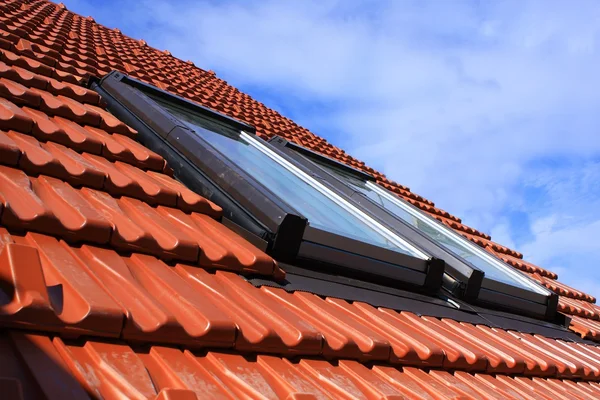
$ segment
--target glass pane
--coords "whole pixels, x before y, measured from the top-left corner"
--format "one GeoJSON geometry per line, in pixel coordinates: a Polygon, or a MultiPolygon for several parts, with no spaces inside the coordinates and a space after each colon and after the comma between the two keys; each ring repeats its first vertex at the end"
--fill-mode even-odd
{"type": "Polygon", "coordinates": [[[487,259],[478,252],[468,241],[453,232],[437,226],[437,222],[425,220],[429,217],[423,216],[417,217],[386,197],[378,193],[367,185],[365,181],[326,163],[310,159],[314,162],[345,181],[353,189],[365,195],[371,200],[384,208],[404,221],[410,224],[433,241],[467,261],[484,272],[487,278],[530,290],[534,288],[525,281],[520,279],[512,274],[503,267],[487,259]]]}
{"type": "Polygon", "coordinates": [[[291,206],[308,219],[311,226],[333,233],[413,256],[420,257],[410,250],[391,242],[384,236],[376,231],[350,212],[343,208],[262,152],[242,139],[236,131],[227,132],[221,129],[219,134],[205,128],[207,122],[195,116],[171,105],[160,102],[163,106],[177,116],[200,136],[239,167],[291,206]]]}

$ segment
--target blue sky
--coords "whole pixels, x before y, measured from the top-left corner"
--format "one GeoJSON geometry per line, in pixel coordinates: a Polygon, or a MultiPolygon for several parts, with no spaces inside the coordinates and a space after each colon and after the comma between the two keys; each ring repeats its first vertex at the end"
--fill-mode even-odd
{"type": "Polygon", "coordinates": [[[575,6],[565,1],[356,1],[352,0],[260,1],[123,1],[63,0],[66,7],[137,39],[143,38],[152,46],[216,72],[218,76],[304,126],[463,219],[465,223],[491,234],[493,240],[525,253],[525,258],[559,274],[561,281],[600,297],[600,76],[600,2],[578,0],[575,6]]]}

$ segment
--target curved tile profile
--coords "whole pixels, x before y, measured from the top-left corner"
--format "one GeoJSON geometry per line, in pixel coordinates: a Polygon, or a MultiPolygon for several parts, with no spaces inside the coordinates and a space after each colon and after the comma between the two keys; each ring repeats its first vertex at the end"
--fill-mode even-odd
{"type": "Polygon", "coordinates": [[[73,99],[81,103],[96,106],[100,104],[100,96],[95,91],[63,81],[59,81],[53,78],[48,78],[48,85],[44,89],[55,95],[62,95],[73,99]]]}
{"type": "Polygon", "coordinates": [[[47,89],[48,83],[48,78],[41,75],[39,75],[28,70],[17,66],[12,66],[0,61],[0,77],[6,78],[15,82],[17,82],[29,88],[47,89]]]}
{"type": "Polygon", "coordinates": [[[116,161],[114,166],[119,172],[132,178],[142,190],[145,195],[144,201],[145,199],[148,204],[160,204],[170,206],[175,206],[177,202],[178,193],[169,186],[162,183],[162,181],[154,179],[153,177],[142,170],[131,165],[116,161]]]}
{"type": "MultiPolygon", "coordinates": [[[[33,126],[31,130],[31,134],[38,139],[42,141],[49,141],[65,145],[77,151],[85,151],[88,149],[84,146],[80,147],[80,142],[76,141],[58,124],[56,118],[50,118],[46,113],[27,107],[23,107],[22,110],[33,122],[33,126]]],[[[30,133],[26,131],[25,133],[30,133]]]]}
{"type": "Polygon", "coordinates": [[[196,241],[201,251],[199,260],[199,264],[206,267],[217,266],[241,271],[258,272],[264,274],[272,274],[276,266],[274,260],[269,256],[229,230],[209,216],[195,213],[187,214],[180,210],[159,206],[157,209],[160,214],[178,228],[196,241]]]}
{"type": "Polygon", "coordinates": [[[412,365],[419,368],[437,368],[486,373],[505,373],[538,377],[576,378],[588,381],[600,381],[600,350],[594,346],[457,322],[452,320],[427,317],[332,298],[322,299],[312,294],[299,292],[291,293],[268,287],[256,288],[236,273],[221,271],[212,274],[196,266],[181,264],[170,266],[152,256],[139,254],[124,256],[111,250],[89,245],[71,246],[52,237],[34,233],[18,236],[0,228],[0,277],[9,284],[0,288],[0,299],[10,299],[0,303],[3,325],[26,327],[34,323],[37,329],[79,335],[89,333],[146,342],[184,344],[190,348],[231,347],[237,351],[325,357],[334,359],[377,360],[395,365],[412,365]]]}
{"type": "Polygon", "coordinates": [[[4,282],[8,282],[13,289],[10,301],[1,305],[2,315],[0,319],[4,325],[62,332],[68,332],[71,336],[83,334],[118,337],[122,326],[123,316],[116,304],[106,297],[104,293],[81,269],[81,264],[69,254],[69,249],[51,237],[30,233],[23,237],[13,237],[14,241],[4,243],[0,252],[0,274],[4,282]]]}
{"type": "Polygon", "coordinates": [[[0,130],[0,161],[6,165],[13,166],[17,164],[19,160],[21,153],[18,145],[7,134],[7,133],[0,130]]]}
{"type": "Polygon", "coordinates": [[[26,114],[23,110],[13,103],[0,96],[0,129],[9,130],[13,129],[22,132],[30,132],[33,126],[33,121],[30,116],[26,114]]]}
{"type": "Polygon", "coordinates": [[[73,251],[84,261],[87,268],[103,288],[122,308],[126,317],[126,323],[121,334],[125,339],[136,340],[153,339],[161,342],[184,343],[192,346],[233,347],[236,335],[236,326],[233,320],[223,313],[218,304],[205,296],[203,291],[196,290],[176,273],[173,269],[152,256],[136,255],[126,258],[112,251],[88,246],[73,251]]]}
{"type": "Polygon", "coordinates": [[[13,165],[17,162],[20,168],[27,173],[34,175],[42,174],[61,179],[75,186],[83,186],[98,189],[103,189],[114,195],[126,195],[143,200],[148,203],[179,207],[189,212],[194,211],[204,212],[215,218],[220,218],[222,210],[216,205],[191,191],[181,184],[165,174],[152,171],[145,172],[131,165],[119,162],[112,163],[101,157],[85,153],[80,154],[62,145],[52,142],[43,143],[34,137],[13,131],[4,132],[0,130],[0,151],[5,157],[0,158],[0,164],[13,165]]]}
{"type": "MultiPolygon", "coordinates": [[[[50,231],[47,233],[57,233],[62,237],[75,242],[83,241],[102,244],[107,243],[112,233],[112,228],[108,220],[82,196],[80,192],[64,182],[57,179],[44,176],[32,180],[32,188],[38,198],[53,215],[56,220],[62,225],[58,233],[50,231]]],[[[40,231],[44,231],[46,227],[40,226],[40,231]]]]}
{"type": "Polygon", "coordinates": [[[180,182],[169,176],[163,173],[158,173],[153,171],[149,171],[146,173],[163,185],[171,189],[177,193],[177,208],[188,213],[195,212],[208,215],[219,220],[222,215],[222,208],[210,201],[190,190],[180,182]]]}
{"type": "Polygon", "coordinates": [[[368,367],[353,361],[332,362],[306,359],[295,360],[263,355],[254,358],[214,351],[199,353],[173,348],[153,346],[147,349],[137,349],[120,342],[85,341],[76,342],[32,334],[13,333],[0,336],[0,359],[0,382],[9,381],[4,387],[23,387],[23,399],[70,398],[87,398],[86,392],[95,398],[176,399],[224,399],[251,398],[274,399],[440,399],[444,400],[465,399],[587,399],[600,397],[600,388],[594,384],[557,379],[515,378],[504,375],[472,374],[464,372],[431,370],[427,372],[412,367],[396,368],[376,365],[368,367]],[[56,385],[56,379],[61,379],[61,385],[56,385]]]}
{"type": "Polygon", "coordinates": [[[18,55],[8,50],[0,50],[0,59],[5,63],[12,66],[16,66],[21,67],[29,71],[35,72],[37,74],[49,77],[53,77],[53,69],[50,67],[38,61],[28,57],[18,55]]]}
{"type": "Polygon", "coordinates": [[[43,0],[0,2],[0,165],[0,324],[7,330],[0,332],[0,395],[22,399],[89,397],[171,399],[216,398],[413,398],[421,399],[600,398],[600,349],[587,342],[579,343],[375,307],[369,304],[251,285],[241,274],[264,274],[284,279],[275,261],[218,223],[223,210],[170,177],[164,159],[135,141],[136,132],[106,111],[99,94],[80,85],[87,74],[101,75],[114,68],[255,125],[259,136],[266,138],[279,134],[374,175],[383,186],[411,202],[514,267],[524,271],[561,296],[560,309],[574,316],[570,328],[586,338],[600,340],[600,316],[594,297],[555,281],[557,275],[522,260],[521,254],[491,241],[490,236],[462,224],[460,220],[257,102],[207,72],[100,25],[43,0]],[[52,337],[26,332],[30,330],[51,332],[52,337]]]}
{"type": "Polygon", "coordinates": [[[40,95],[34,91],[18,83],[0,76],[0,96],[4,97],[18,105],[26,105],[34,107],[39,107],[41,100],[40,95]]]}
{"type": "Polygon", "coordinates": [[[58,127],[60,129],[65,132],[69,139],[68,143],[62,143],[73,148],[74,150],[93,154],[101,154],[103,149],[103,141],[98,137],[70,119],[59,116],[53,116],[52,120],[58,127]]]}
{"type": "Polygon", "coordinates": [[[56,233],[60,233],[60,224],[50,210],[35,193],[32,187],[30,179],[24,172],[18,170],[0,166],[0,200],[2,200],[3,206],[2,214],[0,220],[4,226],[20,229],[27,229],[45,231],[56,233]]]}

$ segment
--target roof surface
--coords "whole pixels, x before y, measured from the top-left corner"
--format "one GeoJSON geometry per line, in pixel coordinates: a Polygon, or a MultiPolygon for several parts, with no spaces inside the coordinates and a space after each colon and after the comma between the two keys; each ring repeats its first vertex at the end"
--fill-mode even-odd
{"type": "Polygon", "coordinates": [[[45,0],[0,1],[0,392],[7,399],[132,398],[188,399],[199,398],[312,398],[550,398],[555,399],[600,398],[600,339],[600,310],[593,297],[558,282],[556,274],[522,260],[522,254],[491,241],[491,237],[462,224],[460,220],[374,170],[206,71],[97,23],[45,0]],[[572,317],[571,330],[587,340],[576,341],[427,316],[302,292],[290,293],[278,288],[253,286],[242,275],[282,276],[275,261],[218,222],[222,209],[175,181],[164,159],[136,142],[136,132],[107,112],[98,93],[80,86],[88,75],[102,76],[114,69],[254,125],[261,137],[281,136],[375,175],[380,183],[562,296],[558,309],[572,317]]]}

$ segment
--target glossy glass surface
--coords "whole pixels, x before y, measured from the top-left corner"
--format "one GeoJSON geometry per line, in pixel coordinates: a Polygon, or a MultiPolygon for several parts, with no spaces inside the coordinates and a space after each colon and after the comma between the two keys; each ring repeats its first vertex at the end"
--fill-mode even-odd
{"type": "Polygon", "coordinates": [[[316,163],[329,172],[341,179],[353,189],[361,193],[393,214],[414,227],[430,239],[484,272],[487,278],[525,289],[538,291],[536,287],[528,283],[525,277],[515,276],[515,272],[506,270],[507,267],[484,256],[473,244],[449,229],[444,227],[438,222],[427,216],[423,215],[421,211],[408,204],[398,204],[399,202],[392,201],[368,185],[365,181],[329,164],[312,159],[310,160],[316,163]],[[412,207],[411,212],[406,209],[412,207]]]}
{"type": "Polygon", "coordinates": [[[171,105],[161,102],[162,105],[184,122],[208,143],[265,187],[292,207],[309,220],[311,226],[333,233],[381,247],[413,256],[418,257],[411,249],[401,247],[373,229],[349,211],[341,207],[332,200],[320,192],[240,137],[239,133],[222,129],[207,129],[205,121],[192,114],[171,105]]]}

